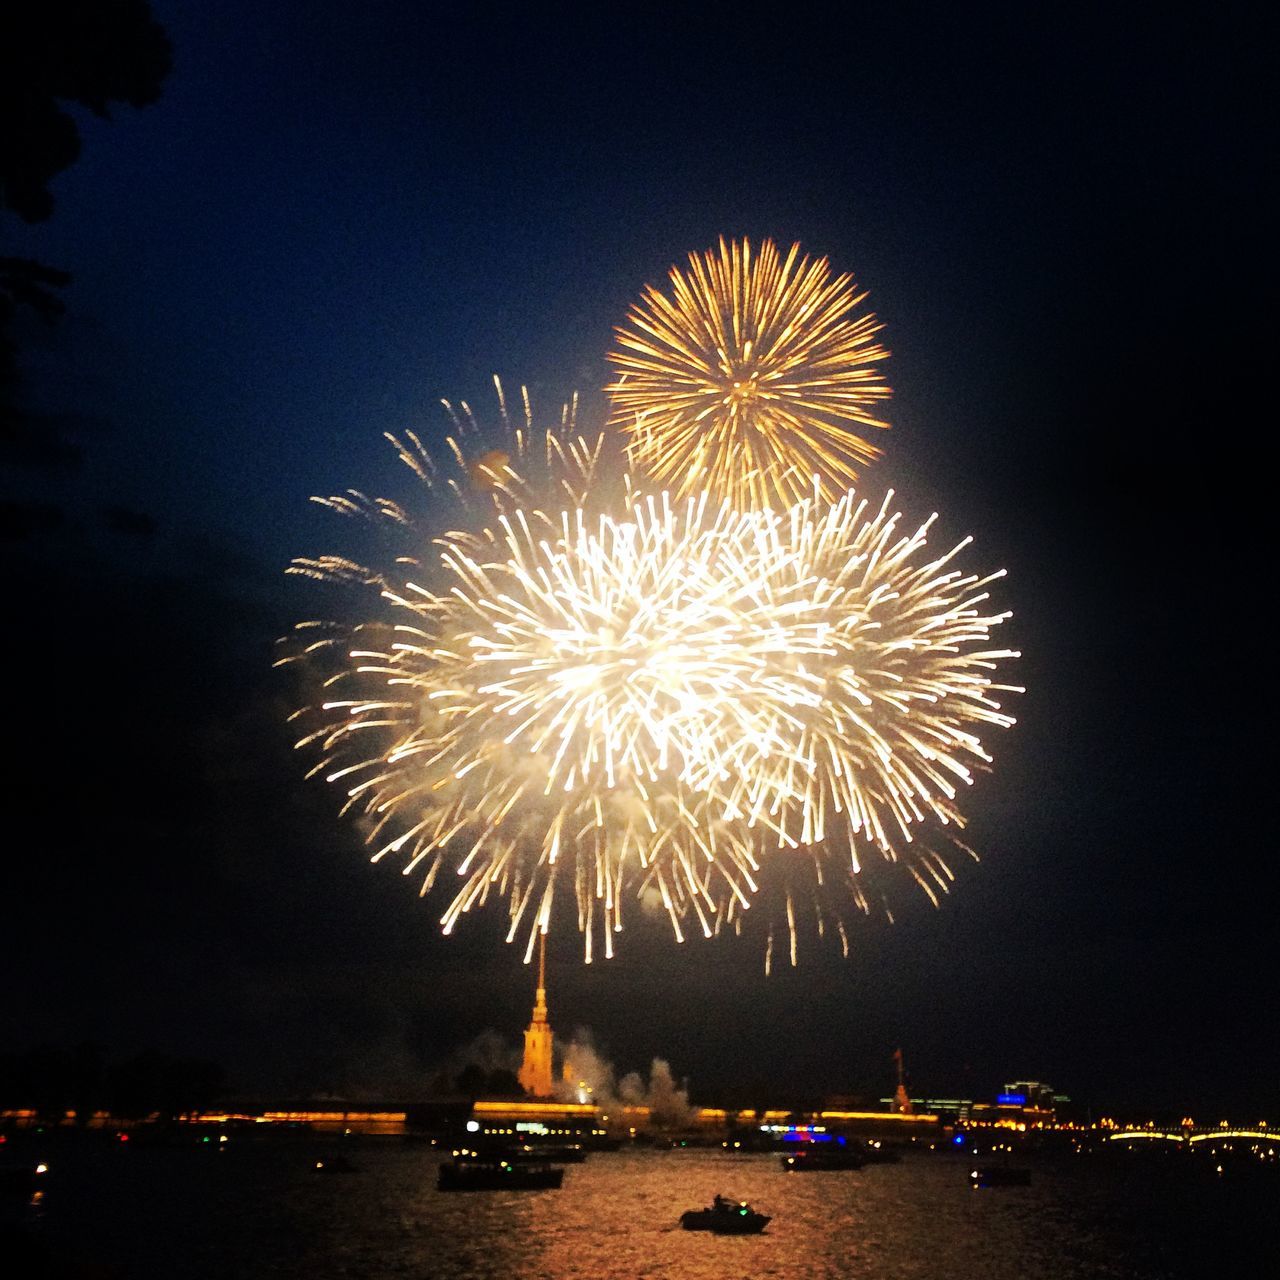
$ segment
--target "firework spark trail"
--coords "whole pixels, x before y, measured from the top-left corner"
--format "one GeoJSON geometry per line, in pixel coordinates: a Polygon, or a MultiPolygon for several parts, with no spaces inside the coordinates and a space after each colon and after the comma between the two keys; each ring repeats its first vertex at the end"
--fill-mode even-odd
{"type": "MultiPolygon", "coordinates": [[[[754,535],[772,544],[769,612],[774,626],[810,628],[806,645],[777,646],[755,695],[772,704],[773,740],[766,750],[750,738],[728,741],[720,758],[724,777],[734,778],[728,808],[757,835],[759,857],[785,904],[791,963],[796,964],[797,902],[809,903],[819,936],[832,924],[847,956],[848,938],[842,917],[850,901],[865,913],[880,907],[892,918],[887,901],[867,883],[865,853],[875,853],[873,867],[899,863],[935,906],[955,877],[938,841],[967,857],[978,857],[958,836],[966,822],[957,805],[958,791],[991,762],[978,732],[1014,724],[997,699],[1021,687],[995,683],[993,673],[1017,651],[988,647],[992,630],[1010,616],[990,609],[987,589],[1003,572],[980,576],[954,568],[969,538],[937,557],[926,554],[927,538],[936,517],[904,533],[887,494],[878,511],[849,493],[831,509],[806,501],[781,517],[753,516],[754,535]]],[[[740,925],[745,902],[727,894],[715,926],[740,925]]]]}
{"type": "MultiPolygon", "coordinates": [[[[835,847],[858,900],[859,844],[906,864],[926,890],[951,874],[930,850],[911,851],[913,829],[925,820],[960,827],[956,790],[986,758],[977,730],[1009,724],[990,674],[1011,652],[985,648],[990,630],[1007,615],[985,611],[985,579],[949,567],[961,547],[931,561],[922,555],[929,525],[903,536],[886,502],[874,516],[850,494],[829,509],[810,500],[779,516],[628,493],[621,518],[572,506],[553,515],[515,500],[526,484],[506,459],[494,519],[480,533],[452,532],[375,572],[338,556],[296,561],[293,572],[376,588],[375,619],[348,631],[307,624],[297,632],[301,655],[334,661],[316,726],[302,740],[322,754],[315,771],[346,790],[348,807],[366,813],[372,856],[403,855],[407,874],[423,868],[425,893],[446,867],[463,881],[441,920],[446,930],[495,892],[506,897],[513,937],[524,919],[545,930],[556,884],[571,883],[589,959],[600,928],[610,955],[626,897],[646,887],[660,897],[679,938],[691,918],[705,935],[742,919],[770,859],[806,856],[822,884],[835,847]]],[[[540,451],[561,489],[578,495],[599,449],[571,441],[540,451]]],[[[358,497],[330,500],[338,510],[410,528],[403,508],[358,497]]],[[[422,480],[429,477],[419,449],[401,455],[422,480]]],[[[794,961],[795,912],[788,896],[794,961]]]]}
{"type": "Polygon", "coordinates": [[[877,367],[889,354],[874,338],[881,328],[874,315],[853,315],[863,298],[847,273],[833,277],[826,259],[812,260],[794,244],[784,258],[770,240],[755,255],[749,242],[721,242],[718,253],[690,254],[688,271],[671,268],[669,295],[649,286],[616,333],[617,347],[608,355],[619,375],[607,388],[615,405],[612,420],[628,432],[631,464],[682,497],[708,490],[742,508],[787,506],[814,491],[832,502],[857,480],[857,467],[873,460],[880,451],[850,427],[885,428],[871,408],[891,394],[877,367]]]}
{"type": "MultiPolygon", "coordinates": [[[[333,683],[358,686],[349,697],[329,699],[318,709],[324,723],[302,741],[322,747],[320,771],[373,819],[374,858],[406,852],[409,872],[429,859],[424,890],[434,881],[448,854],[465,883],[442,919],[447,931],[496,884],[509,895],[513,931],[532,904],[537,928],[546,925],[559,863],[570,862],[590,954],[593,913],[600,909],[607,933],[620,927],[624,881],[634,869],[656,886],[679,934],[681,917],[692,913],[709,934],[717,907],[694,864],[723,859],[717,889],[747,903],[755,861],[749,838],[734,828],[708,779],[720,779],[722,743],[742,737],[766,741],[769,709],[750,688],[775,644],[805,645],[801,631],[780,639],[754,625],[766,564],[733,575],[721,572],[719,552],[741,519],[725,511],[716,518],[649,500],[637,503],[632,521],[586,520],[580,510],[563,513],[555,540],[548,537],[548,519],[500,516],[492,530],[440,539],[439,592],[326,558],[296,562],[296,573],[376,584],[391,621],[320,639],[340,663],[333,683]],[[413,822],[380,844],[389,825],[413,822]]],[[[319,651],[310,625],[302,633],[309,656],[319,651]]]]}

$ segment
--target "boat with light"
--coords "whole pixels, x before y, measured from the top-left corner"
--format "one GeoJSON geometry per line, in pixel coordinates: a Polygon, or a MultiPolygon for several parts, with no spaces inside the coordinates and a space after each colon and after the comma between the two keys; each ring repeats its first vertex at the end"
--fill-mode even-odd
{"type": "Polygon", "coordinates": [[[15,1196],[27,1199],[41,1190],[49,1167],[43,1162],[28,1161],[23,1163],[0,1165],[0,1195],[6,1197],[15,1196]]]}
{"type": "Polygon", "coordinates": [[[565,1171],[545,1162],[512,1159],[497,1155],[480,1155],[467,1151],[453,1152],[453,1159],[442,1163],[439,1169],[437,1187],[439,1191],[537,1190],[560,1188],[565,1171]]]}
{"type": "Polygon", "coordinates": [[[969,1176],[971,1185],[976,1189],[983,1189],[1006,1186],[1029,1186],[1031,1181],[1030,1170],[1006,1165],[988,1165],[971,1168],[969,1176]]]}
{"type": "Polygon", "coordinates": [[[704,1209],[687,1211],[682,1214],[680,1222],[682,1229],[690,1231],[708,1231],[715,1234],[759,1234],[771,1220],[771,1216],[758,1213],[746,1202],[733,1200],[717,1195],[712,1205],[704,1209]]]}
{"type": "Polygon", "coordinates": [[[805,1144],[781,1157],[781,1168],[787,1172],[800,1172],[838,1170],[860,1170],[866,1162],[865,1154],[858,1146],[851,1144],[824,1143],[824,1144],[805,1144]]]}

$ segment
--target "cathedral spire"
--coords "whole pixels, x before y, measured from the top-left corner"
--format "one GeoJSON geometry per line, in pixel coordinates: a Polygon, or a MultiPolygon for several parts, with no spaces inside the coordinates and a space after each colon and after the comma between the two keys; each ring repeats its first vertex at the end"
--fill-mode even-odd
{"type": "Polygon", "coordinates": [[[543,1098],[552,1096],[552,1067],[553,1035],[548,1021],[545,968],[545,933],[539,933],[539,972],[531,1023],[524,1033],[525,1043],[522,1063],[518,1076],[519,1083],[528,1095],[543,1098]]]}
{"type": "Polygon", "coordinates": [[[914,1106],[908,1094],[905,1082],[905,1065],[902,1051],[899,1047],[893,1055],[897,1070],[897,1085],[894,1098],[894,1112],[903,1115],[914,1115],[914,1106]]]}
{"type": "Polygon", "coordinates": [[[539,936],[539,972],[533,1017],[534,1022],[546,1022],[547,1018],[545,963],[546,935],[542,932],[539,936]]]}

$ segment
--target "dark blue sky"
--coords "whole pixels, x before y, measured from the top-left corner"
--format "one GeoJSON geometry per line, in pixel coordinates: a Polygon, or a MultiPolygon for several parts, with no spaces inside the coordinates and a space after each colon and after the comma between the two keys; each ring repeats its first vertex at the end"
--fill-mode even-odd
{"type": "Polygon", "coordinates": [[[41,227],[4,226],[2,251],[36,255],[73,271],[66,321],[29,354],[32,398],[78,418],[83,467],[69,476],[6,470],[4,486],[63,502],[72,520],[54,540],[14,552],[23,607],[49,654],[39,711],[90,732],[40,736],[15,773],[39,834],[19,887],[64,912],[63,958],[32,967],[21,929],[12,955],[32,995],[0,1029],[8,1042],[93,1035],[126,1049],[150,1041],[226,1059],[244,1083],[356,1083],[402,1075],[490,1024],[513,1035],[526,1016],[528,972],[477,923],[446,943],[398,876],[368,867],[324,795],[299,787],[279,749],[286,692],[269,673],[270,644],[298,604],[278,573],[291,555],[339,548],[345,535],[306,500],[351,485],[378,492],[396,478],[382,431],[440,427],[440,396],[488,405],[493,372],[548,407],[577,387],[597,421],[611,330],[643,284],[722,234],[795,240],[857,276],[886,325],[893,429],[867,487],[896,486],[910,514],[940,509],[947,533],[975,533],[982,562],[1006,564],[1028,696],[967,806],[987,857],[940,912],[912,906],[893,930],[865,929],[860,960],[763,981],[754,952],[672,949],[641,935],[612,969],[557,962],[556,1014],[591,1026],[627,1068],[662,1053],[698,1087],[771,1080],[802,1090],[876,1085],[900,1039],[928,1088],[987,1091],[1007,1075],[1039,1075],[1100,1102],[1151,1097],[1161,1105],[1274,1102],[1263,1072],[1279,1046],[1258,1010],[1274,1000],[1273,927],[1257,902],[1277,886],[1257,790],[1263,733],[1228,695],[1248,626],[1252,382],[1261,356],[1258,40],[1227,8],[1205,22],[993,9],[748,18],[741,9],[487,12],[403,4],[158,4],[176,59],[158,104],[82,125],[84,156],[55,183],[56,215],[41,227]],[[148,513],[158,528],[148,541],[103,540],[93,513],[104,504],[148,513]],[[51,835],[69,794],[72,839],[51,835]]]}
{"type": "Polygon", "coordinates": [[[108,417],[129,423],[128,442],[112,452],[138,500],[176,522],[222,527],[281,554],[297,549],[281,523],[283,499],[304,520],[306,495],[377,473],[382,429],[427,420],[439,396],[482,396],[491,372],[559,394],[598,389],[611,330],[643,283],[723,233],[796,239],[857,274],[888,324],[898,402],[891,460],[935,483],[959,464],[979,479],[1013,449],[1034,455],[1045,427],[1008,421],[1031,406],[1009,402],[1031,370],[1097,378],[1134,303],[1125,295],[1208,247],[1169,243],[1169,203],[1198,197],[1207,152],[1221,165],[1234,139],[1215,138],[1191,102],[1196,62],[1165,28],[1117,33],[1114,48],[1073,24],[1024,30],[1002,21],[866,23],[726,32],[723,17],[662,19],[410,16],[415,5],[217,7],[175,4],[159,12],[177,47],[162,106],[87,126],[84,158],[57,183],[58,216],[28,236],[30,247],[75,272],[74,315],[90,332],[72,345],[108,417]],[[1064,336],[1089,357],[1082,367],[1055,369],[1064,336]]]}

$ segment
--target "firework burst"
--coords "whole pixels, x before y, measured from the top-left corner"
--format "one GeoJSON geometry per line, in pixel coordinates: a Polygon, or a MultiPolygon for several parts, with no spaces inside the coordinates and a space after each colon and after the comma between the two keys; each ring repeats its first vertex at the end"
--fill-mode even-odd
{"type": "Polygon", "coordinates": [[[815,491],[831,502],[856,481],[857,467],[873,460],[880,451],[852,427],[885,428],[871,410],[891,393],[878,368],[889,353],[874,338],[881,327],[874,316],[854,314],[864,298],[847,274],[832,276],[827,260],[803,256],[794,244],[784,258],[769,240],[754,254],[750,242],[721,242],[718,253],[690,254],[688,272],[672,267],[669,294],[648,286],[616,334],[616,347],[609,355],[618,377],[606,388],[613,400],[613,420],[628,433],[631,463],[681,497],[708,491],[740,508],[786,506],[815,491]]]}
{"type": "MultiPolygon", "coordinates": [[[[296,655],[330,666],[301,745],[319,751],[315,772],[344,789],[348,807],[362,814],[374,861],[393,853],[422,875],[424,894],[446,870],[458,887],[441,920],[446,930],[494,894],[506,900],[511,929],[546,930],[557,885],[574,892],[588,959],[600,934],[610,955],[626,898],[653,889],[679,935],[690,920],[706,935],[742,919],[769,859],[807,858],[822,878],[857,881],[865,852],[904,861],[925,887],[950,875],[913,841],[921,826],[961,826],[957,790],[987,758],[977,732],[1011,723],[995,699],[994,668],[1010,651],[988,648],[989,632],[1007,616],[984,608],[989,580],[950,567],[960,548],[932,560],[923,554],[928,525],[905,536],[886,505],[873,514],[849,495],[829,509],[807,500],[781,515],[627,492],[613,515],[585,510],[580,500],[550,510],[526,502],[530,484],[514,463],[531,455],[525,445],[485,464],[480,484],[459,450],[455,467],[495,510],[482,530],[426,537],[400,505],[345,494],[328,505],[385,523],[417,545],[372,569],[340,556],[298,560],[292,571],[372,589],[370,617],[349,627],[309,622],[296,631],[296,655]]],[[[600,447],[551,433],[535,452],[560,495],[586,494],[600,447]]],[[[397,442],[406,463],[424,480],[431,478],[420,448],[397,442]]]]}

